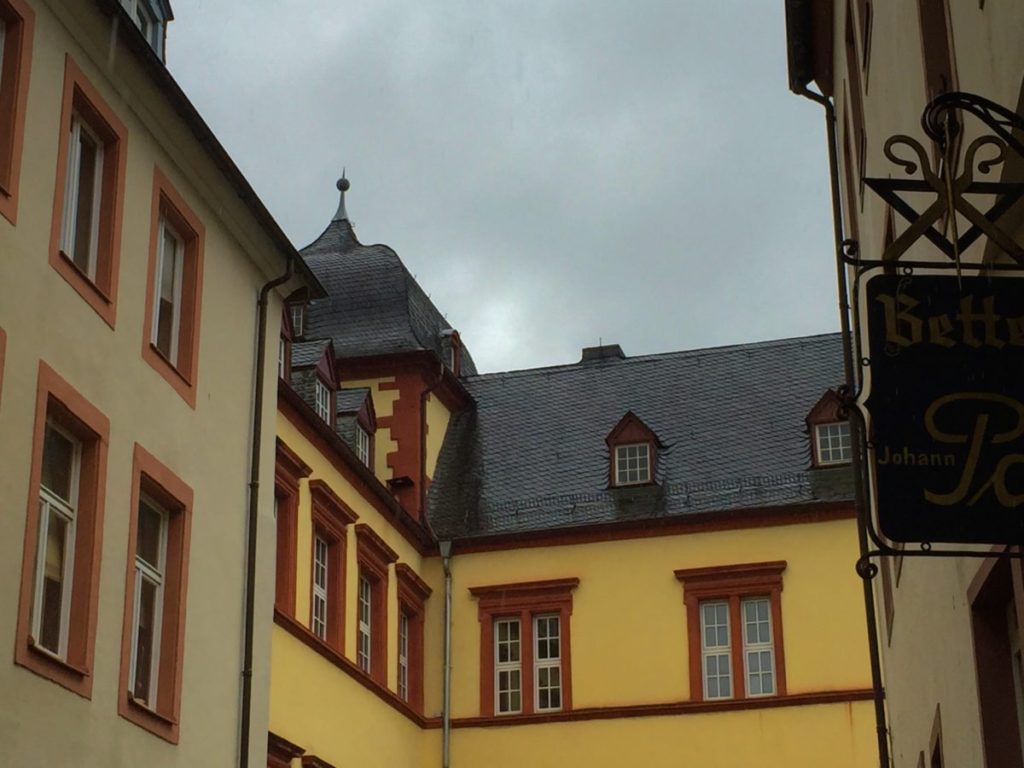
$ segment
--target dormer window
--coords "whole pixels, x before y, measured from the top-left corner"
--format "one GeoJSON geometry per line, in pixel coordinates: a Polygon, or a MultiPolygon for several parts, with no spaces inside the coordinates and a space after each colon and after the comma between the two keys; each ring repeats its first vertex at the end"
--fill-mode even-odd
{"type": "Polygon", "coordinates": [[[366,430],[361,425],[356,425],[355,432],[355,447],[356,453],[362,463],[368,467],[370,466],[370,437],[366,430]]]}
{"type": "Polygon", "coordinates": [[[617,446],[615,452],[615,485],[619,486],[643,484],[651,482],[650,446],[646,443],[617,446]]]}
{"type": "Polygon", "coordinates": [[[165,58],[164,53],[164,31],[166,22],[170,19],[169,6],[160,0],[121,0],[121,4],[148,43],[161,58],[165,58]]]}
{"type": "Polygon", "coordinates": [[[816,435],[817,461],[819,466],[825,466],[849,463],[851,459],[851,445],[849,423],[844,421],[815,425],[816,435]]]}
{"type": "Polygon", "coordinates": [[[810,443],[810,455],[812,467],[827,467],[848,464],[852,457],[852,448],[849,423],[846,419],[841,399],[835,391],[829,389],[813,407],[806,418],[806,422],[810,443]]]}
{"type": "Polygon", "coordinates": [[[318,416],[323,419],[326,423],[331,424],[331,399],[332,401],[330,389],[321,380],[317,378],[315,388],[315,408],[318,416]]]}
{"type": "Polygon", "coordinates": [[[634,412],[628,411],[605,439],[609,450],[609,487],[623,487],[649,484],[655,481],[655,470],[658,450],[663,447],[656,434],[634,412]]]}
{"type": "Polygon", "coordinates": [[[444,364],[455,376],[460,376],[461,370],[461,342],[459,334],[457,330],[448,328],[442,331],[442,346],[443,354],[442,356],[444,364]]]}
{"type": "Polygon", "coordinates": [[[293,304],[290,309],[291,315],[291,329],[293,338],[301,338],[304,334],[305,308],[305,304],[293,304]]]}

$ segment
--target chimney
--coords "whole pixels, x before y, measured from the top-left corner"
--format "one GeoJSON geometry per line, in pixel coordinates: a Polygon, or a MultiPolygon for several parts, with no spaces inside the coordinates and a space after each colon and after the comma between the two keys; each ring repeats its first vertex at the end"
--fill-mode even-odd
{"type": "Polygon", "coordinates": [[[581,363],[587,363],[598,362],[608,360],[622,360],[626,357],[622,350],[621,346],[617,344],[612,344],[593,347],[587,347],[582,349],[581,363]]]}

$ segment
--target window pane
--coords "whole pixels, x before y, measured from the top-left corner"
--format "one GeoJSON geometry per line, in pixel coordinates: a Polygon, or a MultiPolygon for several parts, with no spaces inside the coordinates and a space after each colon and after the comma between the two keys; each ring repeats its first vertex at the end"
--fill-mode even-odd
{"type": "Polygon", "coordinates": [[[68,525],[64,518],[53,511],[49,511],[44,556],[42,598],[40,609],[40,636],[38,640],[40,645],[55,654],[60,652],[60,642],[63,606],[66,550],[68,525]]]}
{"type": "Polygon", "coordinates": [[[41,478],[41,484],[51,492],[68,503],[72,503],[73,468],[76,449],[76,444],[62,433],[48,425],[45,429],[41,478]]]}
{"type": "Polygon", "coordinates": [[[160,512],[145,500],[141,500],[139,507],[137,538],[137,556],[157,571],[161,571],[161,533],[163,518],[160,512]]]}
{"type": "Polygon", "coordinates": [[[175,326],[175,315],[180,299],[180,286],[177,278],[180,271],[179,263],[181,255],[178,241],[165,225],[162,229],[161,253],[159,261],[160,271],[157,277],[157,317],[154,344],[165,357],[174,362],[173,358],[177,341],[178,330],[175,326]]]}
{"type": "Polygon", "coordinates": [[[136,636],[136,654],[135,677],[133,687],[133,695],[139,700],[149,703],[151,692],[151,677],[156,639],[156,630],[158,595],[157,586],[139,572],[135,577],[141,579],[136,636]]]}
{"type": "Polygon", "coordinates": [[[95,207],[99,200],[96,196],[99,173],[98,164],[101,148],[84,127],[80,132],[80,147],[77,189],[73,190],[77,197],[76,218],[74,224],[74,247],[71,256],[73,263],[86,274],[93,278],[94,271],[92,258],[98,233],[95,231],[98,224],[95,207]]]}

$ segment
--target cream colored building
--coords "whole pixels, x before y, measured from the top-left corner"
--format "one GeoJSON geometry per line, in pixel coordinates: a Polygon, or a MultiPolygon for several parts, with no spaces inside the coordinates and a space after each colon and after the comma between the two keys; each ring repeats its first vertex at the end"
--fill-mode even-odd
{"type": "Polygon", "coordinates": [[[304,285],[318,291],[295,251],[162,64],[168,6],[164,0],[0,0],[0,647],[7,656],[0,664],[0,765],[109,766],[228,766],[240,761],[250,482],[259,478],[257,560],[268,565],[256,574],[253,656],[249,764],[265,764],[270,613],[273,599],[273,490],[276,357],[283,297],[304,285]],[[263,433],[252,478],[250,462],[257,430],[263,433]],[[260,349],[256,331],[261,321],[271,342],[260,349]],[[271,393],[256,407],[259,377],[271,393]]]}
{"type": "MultiPolygon", "coordinates": [[[[890,136],[903,133],[922,143],[933,169],[939,155],[921,127],[921,115],[928,101],[945,91],[958,90],[980,95],[1020,114],[1024,113],[1024,46],[1024,5],[1016,0],[847,0],[786,0],[791,90],[825,104],[827,131],[838,167],[833,170],[839,199],[840,237],[854,240],[863,259],[880,259],[885,248],[906,231],[907,223],[861,181],[864,177],[893,178],[904,176],[904,170],[884,157],[883,146],[890,136]]],[[[898,768],[954,766],[1017,768],[1023,765],[1024,713],[1020,655],[1024,598],[1019,559],[884,557],[874,587],[892,764],[898,768]]],[[[983,257],[1004,258],[989,242],[964,252],[965,273],[983,257]]],[[[922,239],[903,258],[923,261],[945,261],[937,249],[922,239]]],[[[983,132],[978,120],[963,120],[962,149],[983,132]]],[[[1012,212],[1000,222],[1018,243],[1024,242],[1024,230],[1012,212]]],[[[986,180],[1005,181],[1018,160],[997,166],[986,180]]]]}

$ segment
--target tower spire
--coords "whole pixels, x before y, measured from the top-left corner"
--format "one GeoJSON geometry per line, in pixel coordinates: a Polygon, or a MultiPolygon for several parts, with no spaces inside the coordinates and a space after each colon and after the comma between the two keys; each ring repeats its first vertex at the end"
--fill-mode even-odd
{"type": "Polygon", "coordinates": [[[332,220],[333,221],[344,221],[348,219],[345,203],[345,193],[350,188],[350,184],[345,175],[345,170],[343,167],[343,176],[337,181],[336,186],[340,193],[340,199],[338,208],[332,220]]]}

